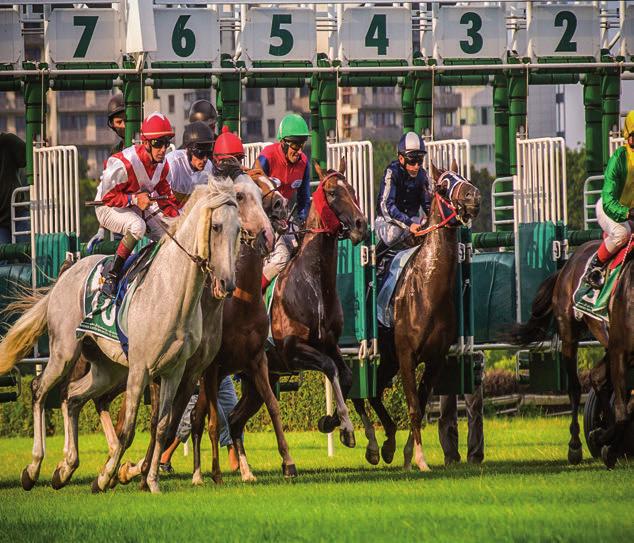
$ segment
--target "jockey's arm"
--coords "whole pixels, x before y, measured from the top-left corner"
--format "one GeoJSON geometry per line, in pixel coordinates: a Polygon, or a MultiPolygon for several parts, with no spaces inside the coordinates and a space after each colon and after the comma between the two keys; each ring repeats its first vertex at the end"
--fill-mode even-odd
{"type": "Polygon", "coordinates": [[[270,165],[266,157],[262,154],[260,154],[257,159],[259,163],[262,170],[267,177],[270,176],[270,165]]]}
{"type": "Polygon", "coordinates": [[[397,225],[406,230],[408,230],[413,221],[408,215],[399,210],[396,204],[396,185],[394,179],[394,172],[389,166],[385,171],[380,185],[379,196],[379,208],[382,216],[387,221],[397,225]]]}
{"type": "Polygon", "coordinates": [[[622,155],[625,153],[625,148],[621,147],[610,158],[607,165],[604,178],[604,182],[601,196],[603,209],[608,217],[619,223],[627,221],[628,217],[629,209],[619,201],[627,176],[626,161],[622,155]]]}
{"type": "Polygon", "coordinates": [[[155,187],[155,191],[161,196],[167,196],[167,199],[163,200],[158,200],[157,202],[164,215],[171,217],[177,217],[179,214],[179,204],[174,194],[166,177],[162,177],[155,187]]]}
{"type": "Polygon", "coordinates": [[[311,202],[310,179],[310,164],[308,160],[307,163],[302,182],[298,189],[297,195],[298,217],[303,221],[305,220],[310,209],[311,202]]]}
{"type": "Polygon", "coordinates": [[[122,208],[131,206],[133,192],[128,190],[128,175],[124,164],[118,159],[114,157],[110,157],[107,162],[101,179],[102,191],[102,195],[101,199],[106,206],[111,207],[118,207],[122,208]]]}

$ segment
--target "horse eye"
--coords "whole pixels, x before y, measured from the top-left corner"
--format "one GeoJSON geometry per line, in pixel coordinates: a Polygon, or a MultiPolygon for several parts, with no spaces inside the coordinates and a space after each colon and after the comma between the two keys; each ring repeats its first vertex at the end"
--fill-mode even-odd
{"type": "Polygon", "coordinates": [[[236,197],[237,201],[242,201],[244,198],[244,196],[242,192],[238,192],[237,194],[236,192],[236,197]]]}
{"type": "Polygon", "coordinates": [[[334,198],[336,194],[336,191],[332,190],[328,191],[327,190],[327,195],[332,198],[334,198]]]}
{"type": "Polygon", "coordinates": [[[222,225],[220,224],[213,224],[212,227],[213,231],[217,233],[221,231],[222,229],[222,225]]]}

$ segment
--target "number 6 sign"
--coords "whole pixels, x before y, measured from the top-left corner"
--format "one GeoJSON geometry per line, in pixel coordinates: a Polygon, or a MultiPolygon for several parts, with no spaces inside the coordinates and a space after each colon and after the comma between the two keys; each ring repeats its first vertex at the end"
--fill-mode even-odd
{"type": "Polygon", "coordinates": [[[254,61],[266,61],[297,60],[314,62],[316,55],[316,23],[314,10],[303,8],[252,8],[248,11],[245,27],[242,34],[241,41],[243,50],[249,60],[254,61]]]}

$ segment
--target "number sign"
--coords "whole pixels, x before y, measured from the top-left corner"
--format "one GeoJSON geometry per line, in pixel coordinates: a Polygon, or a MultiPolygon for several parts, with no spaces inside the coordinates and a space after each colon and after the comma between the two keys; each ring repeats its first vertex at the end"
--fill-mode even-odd
{"type": "Polygon", "coordinates": [[[158,50],[150,55],[153,61],[203,61],[212,62],[219,58],[220,52],[220,33],[217,12],[213,10],[204,8],[181,9],[165,8],[155,8],[154,15],[158,50]]]}
{"type": "Polygon", "coordinates": [[[486,7],[471,8],[442,6],[439,10],[438,17],[434,31],[437,50],[436,55],[443,58],[498,58],[503,59],[506,52],[507,45],[504,7],[486,7]]]}
{"type": "Polygon", "coordinates": [[[528,27],[528,39],[535,57],[562,56],[588,56],[597,57],[600,53],[600,23],[598,9],[592,6],[560,5],[538,5],[533,8],[532,18],[528,27]]]}
{"type": "Polygon", "coordinates": [[[117,12],[112,9],[55,9],[46,23],[45,32],[46,61],[55,63],[66,62],[87,62],[91,61],[118,62],[121,56],[120,27],[120,20],[117,12]]]}
{"type": "Polygon", "coordinates": [[[0,10],[0,63],[15,64],[19,62],[23,57],[23,43],[20,28],[19,16],[17,11],[12,9],[8,10],[0,10]]]}
{"type": "Polygon", "coordinates": [[[405,8],[393,8],[374,7],[370,8],[349,8],[344,11],[339,30],[339,58],[349,60],[391,60],[400,59],[411,60],[412,54],[412,34],[411,11],[405,8]]]}
{"type": "Polygon", "coordinates": [[[634,56],[634,5],[629,5],[626,9],[625,19],[622,26],[621,31],[622,40],[624,40],[625,48],[625,54],[629,55],[634,56]]]}
{"type": "Polygon", "coordinates": [[[247,18],[241,41],[243,50],[248,58],[253,61],[270,61],[295,60],[314,61],[316,54],[316,23],[314,10],[305,8],[250,8],[247,13],[247,18]]]}

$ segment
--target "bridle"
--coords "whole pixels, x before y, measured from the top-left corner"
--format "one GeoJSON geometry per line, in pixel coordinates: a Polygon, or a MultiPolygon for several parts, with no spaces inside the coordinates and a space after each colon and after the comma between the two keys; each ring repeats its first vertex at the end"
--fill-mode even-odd
{"type": "MultiPolygon", "coordinates": [[[[320,228],[308,228],[305,232],[312,233],[324,233],[332,235],[336,235],[339,240],[346,239],[349,235],[351,228],[341,221],[333,209],[328,202],[327,196],[324,193],[324,202],[331,215],[330,219],[324,217],[322,214],[325,209],[321,212],[317,209],[321,224],[331,222],[331,226],[326,225],[320,228]],[[336,226],[332,217],[339,223],[336,226]]],[[[318,190],[324,191],[325,184],[332,178],[346,182],[345,189],[354,204],[362,215],[363,213],[359,206],[357,198],[350,192],[344,175],[337,171],[332,171],[323,178],[320,182],[318,190]]],[[[313,193],[314,200],[316,193],[313,193]]]]}
{"type": "Polygon", "coordinates": [[[417,231],[414,235],[416,237],[421,237],[444,227],[455,228],[469,223],[462,218],[462,207],[460,204],[456,205],[453,202],[454,194],[464,185],[469,182],[459,177],[452,185],[449,178],[455,176],[454,172],[446,171],[439,177],[436,183],[437,187],[447,180],[449,190],[447,197],[442,196],[437,189],[434,193],[435,202],[439,209],[442,219],[440,222],[423,229],[417,231]],[[449,209],[450,213],[445,214],[445,208],[449,209]],[[449,224],[455,219],[458,223],[449,224]]]}

